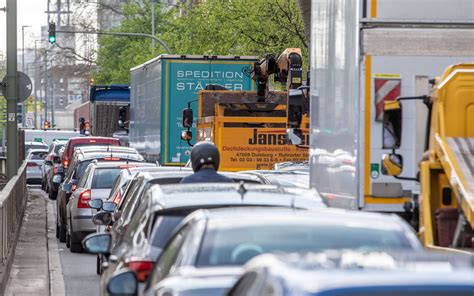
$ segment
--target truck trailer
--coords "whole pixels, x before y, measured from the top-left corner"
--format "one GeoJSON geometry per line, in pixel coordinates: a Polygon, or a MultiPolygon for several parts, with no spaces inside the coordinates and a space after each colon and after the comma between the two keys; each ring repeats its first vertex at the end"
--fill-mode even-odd
{"type": "Polygon", "coordinates": [[[426,149],[425,134],[428,112],[422,101],[416,100],[404,102],[402,140],[398,143],[390,143],[382,138],[382,118],[384,102],[403,97],[415,96],[429,93],[433,79],[449,65],[474,60],[474,50],[472,46],[474,39],[474,12],[472,0],[437,1],[385,0],[358,0],[350,1],[312,0],[311,36],[310,159],[310,184],[322,194],[330,197],[334,204],[341,207],[368,211],[393,212],[416,219],[412,214],[416,212],[420,190],[418,179],[419,163],[426,149]],[[400,175],[392,176],[382,169],[381,162],[382,156],[396,148],[403,161],[403,169],[400,175]]]}
{"type": "MultiPolygon", "coordinates": [[[[249,76],[250,68],[257,58],[249,56],[205,56],[183,55],[162,55],[131,69],[131,92],[129,134],[130,146],[136,148],[148,161],[157,161],[163,165],[184,165],[188,160],[191,147],[179,137],[182,130],[182,110],[190,104],[197,107],[198,91],[208,88],[224,88],[229,90],[250,91],[255,90],[255,85],[249,76]]],[[[195,134],[195,126],[191,130],[195,134]]]]}

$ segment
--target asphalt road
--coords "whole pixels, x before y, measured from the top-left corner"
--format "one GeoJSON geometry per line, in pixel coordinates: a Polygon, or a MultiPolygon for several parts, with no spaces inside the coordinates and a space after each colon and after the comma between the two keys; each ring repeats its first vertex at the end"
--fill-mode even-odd
{"type": "MultiPolygon", "coordinates": [[[[88,295],[89,296],[99,295],[99,285],[100,279],[96,272],[96,255],[81,253],[71,253],[69,249],[67,248],[65,243],[61,243],[54,237],[52,238],[56,241],[50,242],[49,249],[59,253],[61,271],[64,283],[65,291],[65,295],[78,296],[88,295]],[[56,248],[52,248],[54,244],[56,244],[56,248]]],[[[55,221],[55,215],[50,210],[48,213],[48,220],[55,221]]],[[[56,201],[52,201],[48,199],[48,201],[53,205],[48,208],[56,210],[56,201]]],[[[56,280],[53,276],[52,281],[56,280]]],[[[47,198],[45,192],[44,194],[45,198],[47,198]]]]}

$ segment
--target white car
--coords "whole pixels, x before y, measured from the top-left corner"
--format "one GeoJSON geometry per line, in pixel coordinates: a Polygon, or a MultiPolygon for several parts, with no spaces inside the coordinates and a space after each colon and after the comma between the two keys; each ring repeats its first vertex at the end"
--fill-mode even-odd
{"type": "Polygon", "coordinates": [[[27,173],[26,171],[27,184],[41,184],[42,178],[42,167],[44,163],[46,157],[48,153],[47,149],[30,149],[26,158],[27,162],[27,173]]]}

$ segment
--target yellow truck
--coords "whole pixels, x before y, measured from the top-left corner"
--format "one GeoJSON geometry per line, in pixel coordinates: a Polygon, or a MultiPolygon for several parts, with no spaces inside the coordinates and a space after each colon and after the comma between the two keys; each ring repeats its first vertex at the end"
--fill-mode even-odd
{"type": "MultiPolygon", "coordinates": [[[[474,63],[464,63],[448,67],[442,75],[434,81],[433,90],[431,96],[406,98],[400,98],[396,101],[386,102],[384,108],[384,139],[391,139],[399,142],[401,138],[403,118],[402,113],[404,99],[423,99],[428,107],[429,113],[426,134],[426,152],[423,159],[420,163],[419,179],[421,187],[421,194],[419,202],[419,236],[426,247],[437,249],[473,250],[474,246],[474,99],[474,63]]],[[[382,165],[388,174],[396,176],[400,174],[403,169],[403,159],[394,149],[393,152],[382,157],[382,165]]]]}
{"type": "MultiPolygon", "coordinates": [[[[223,91],[200,91],[198,100],[199,110],[196,128],[197,132],[196,141],[210,141],[215,143],[221,154],[221,162],[220,169],[224,171],[258,170],[263,169],[272,169],[276,163],[285,162],[306,162],[308,158],[308,149],[298,146],[288,144],[286,138],[287,129],[286,124],[286,106],[284,102],[286,92],[273,93],[273,97],[278,98],[274,103],[257,103],[257,92],[223,91]]],[[[308,129],[304,131],[305,139],[303,146],[308,144],[308,129]]],[[[306,118],[306,126],[309,120],[306,118]]]]}

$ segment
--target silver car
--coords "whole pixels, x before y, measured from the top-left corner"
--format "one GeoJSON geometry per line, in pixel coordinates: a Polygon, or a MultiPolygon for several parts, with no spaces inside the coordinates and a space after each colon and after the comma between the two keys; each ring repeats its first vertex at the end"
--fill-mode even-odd
{"type": "Polygon", "coordinates": [[[41,184],[42,178],[42,167],[44,163],[46,157],[48,153],[47,149],[30,149],[26,158],[27,162],[27,170],[26,175],[28,184],[41,184]]]}
{"type": "Polygon", "coordinates": [[[66,206],[67,218],[66,231],[67,229],[66,242],[66,246],[70,248],[71,252],[82,252],[82,247],[81,242],[84,237],[91,233],[96,232],[97,228],[91,219],[97,210],[89,208],[89,201],[93,199],[99,199],[106,200],[109,195],[114,182],[121,170],[130,166],[125,162],[104,162],[92,161],[85,171],[76,188],[66,206]]]}

